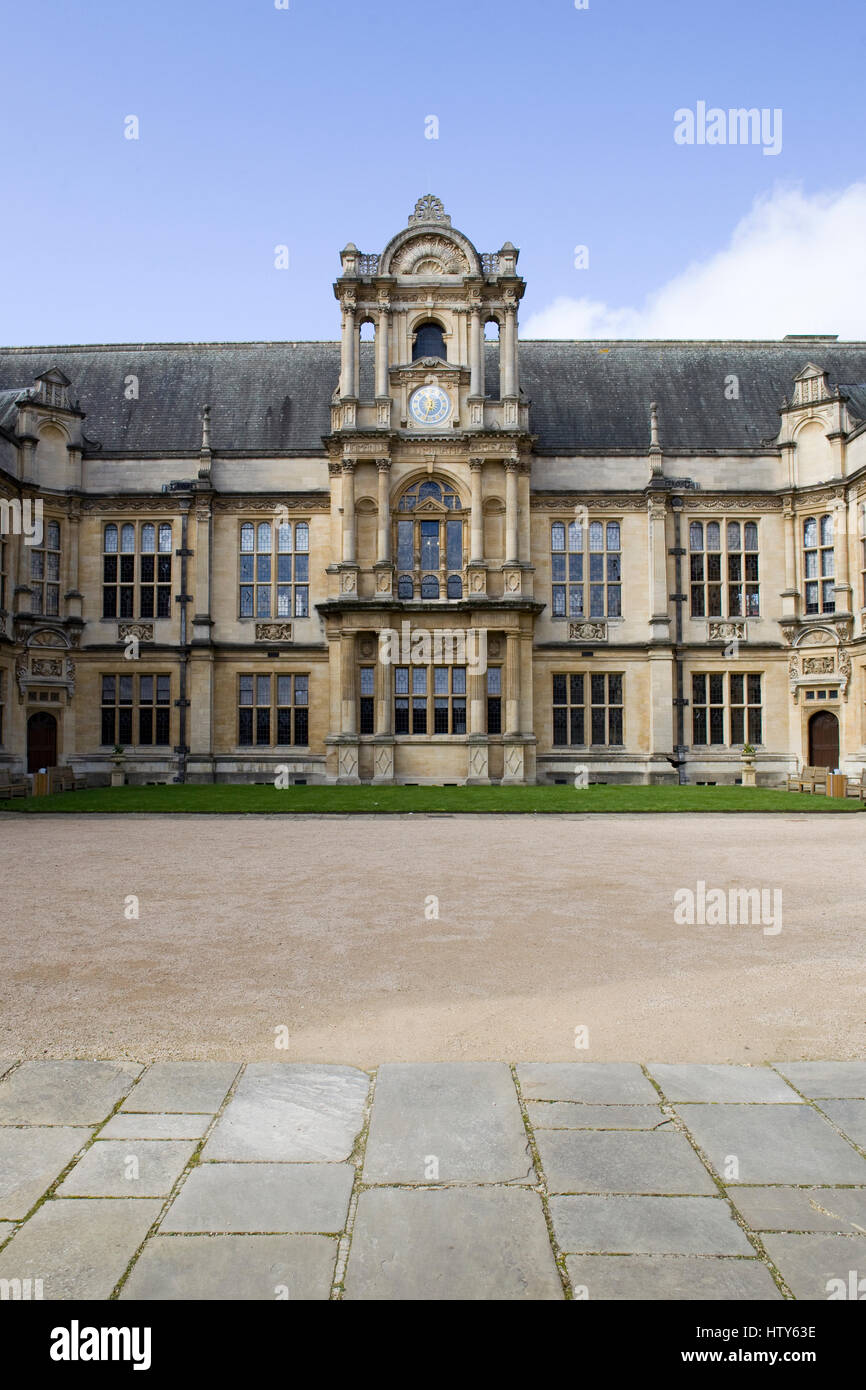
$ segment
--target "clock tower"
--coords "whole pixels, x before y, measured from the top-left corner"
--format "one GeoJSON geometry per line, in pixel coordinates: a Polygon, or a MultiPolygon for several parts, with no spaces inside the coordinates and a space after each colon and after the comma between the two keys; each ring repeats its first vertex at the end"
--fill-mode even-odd
{"type": "MultiPolygon", "coordinates": [[[[319,607],[327,623],[332,666],[331,771],[340,781],[524,781],[528,776],[527,749],[531,742],[531,688],[520,693],[520,667],[525,664],[531,687],[531,636],[538,605],[532,598],[529,525],[529,405],[520,391],[517,319],[525,284],[516,270],[519,252],[509,241],[495,253],[482,253],[454,226],[439,199],[427,194],[381,254],[361,253],[352,242],[341,252],[342,272],[333,288],[342,312],[340,378],[331,401],[331,432],[326,438],[331,484],[334,562],[329,568],[329,599],[319,607]],[[407,621],[412,629],[484,635],[486,647],[501,657],[489,679],[476,670],[454,719],[454,693],[449,682],[447,714],[431,702],[424,718],[410,691],[408,733],[393,687],[393,672],[380,669],[381,632],[399,630],[407,621]],[[486,716],[489,690],[503,680],[501,703],[501,728],[491,733],[486,716]]],[[[451,682],[434,663],[429,681],[451,682]]]]}

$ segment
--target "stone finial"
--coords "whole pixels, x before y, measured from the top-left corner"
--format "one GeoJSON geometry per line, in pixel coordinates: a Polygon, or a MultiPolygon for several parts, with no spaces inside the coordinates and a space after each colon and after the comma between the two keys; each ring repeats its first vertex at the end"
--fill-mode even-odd
{"type": "Polygon", "coordinates": [[[649,453],[651,460],[651,473],[653,477],[661,477],[663,472],[663,456],[660,441],[659,418],[659,408],[657,402],[651,402],[650,407],[650,423],[651,437],[649,449],[649,453]]]}
{"type": "Polygon", "coordinates": [[[442,201],[433,194],[427,194],[418,199],[414,211],[408,219],[408,225],[436,223],[442,225],[451,225],[451,217],[445,213],[442,201]]]}
{"type": "Polygon", "coordinates": [[[200,464],[198,472],[199,480],[210,480],[211,459],[212,455],[210,440],[210,405],[205,405],[202,410],[201,425],[200,464]]]}

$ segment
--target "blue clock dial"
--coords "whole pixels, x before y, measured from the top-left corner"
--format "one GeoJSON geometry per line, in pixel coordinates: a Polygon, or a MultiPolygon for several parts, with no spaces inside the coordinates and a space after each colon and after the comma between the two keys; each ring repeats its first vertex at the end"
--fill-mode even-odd
{"type": "Polygon", "coordinates": [[[409,408],[412,418],[419,424],[432,426],[442,424],[451,415],[451,400],[443,389],[435,385],[427,385],[416,390],[412,395],[409,402],[409,408]]]}

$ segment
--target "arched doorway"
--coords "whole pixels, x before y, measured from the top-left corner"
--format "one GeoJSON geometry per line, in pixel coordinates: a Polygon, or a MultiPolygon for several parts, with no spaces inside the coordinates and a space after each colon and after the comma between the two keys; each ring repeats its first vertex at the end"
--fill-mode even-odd
{"type": "Polygon", "coordinates": [[[57,763],[57,723],[55,717],[48,712],[40,711],[29,717],[27,725],[27,770],[32,773],[42,768],[54,767],[57,763]]]}
{"type": "Polygon", "coordinates": [[[809,722],[809,766],[835,768],[839,766],[839,726],[837,717],[829,711],[821,711],[812,716],[809,722]]]}

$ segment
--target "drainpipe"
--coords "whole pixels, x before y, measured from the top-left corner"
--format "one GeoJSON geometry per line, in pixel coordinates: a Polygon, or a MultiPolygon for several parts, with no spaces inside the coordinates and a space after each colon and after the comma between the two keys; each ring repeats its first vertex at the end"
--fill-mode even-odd
{"type": "Polygon", "coordinates": [[[687,702],[684,695],[683,630],[683,606],[687,598],[682,587],[684,549],[681,542],[681,518],[683,499],[675,495],[671,500],[674,522],[674,546],[670,552],[674,557],[675,581],[674,605],[675,609],[675,633],[674,656],[676,691],[674,702],[676,714],[676,742],[674,750],[674,763],[677,768],[679,785],[686,785],[688,781],[686,770],[685,719],[685,707],[687,702]]]}
{"type": "Polygon", "coordinates": [[[180,560],[180,594],[175,597],[180,606],[180,682],[179,699],[175,702],[179,712],[179,742],[175,749],[177,756],[177,774],[173,780],[177,783],[186,783],[187,759],[190,750],[187,741],[187,712],[190,703],[187,695],[190,652],[187,628],[187,606],[191,599],[188,589],[188,558],[191,553],[188,548],[188,534],[189,500],[184,500],[181,504],[181,547],[176,553],[180,560]]]}

